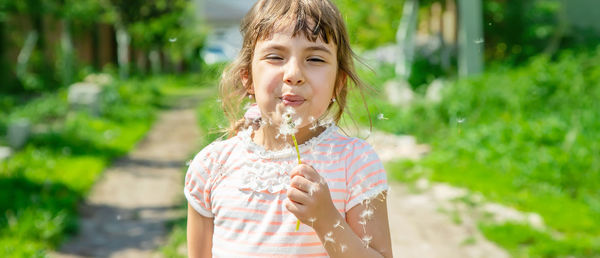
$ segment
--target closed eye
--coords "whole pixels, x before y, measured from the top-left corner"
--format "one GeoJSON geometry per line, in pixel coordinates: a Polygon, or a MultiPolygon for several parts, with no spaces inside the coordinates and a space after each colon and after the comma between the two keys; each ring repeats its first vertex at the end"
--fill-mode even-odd
{"type": "Polygon", "coordinates": [[[283,58],[279,56],[275,55],[268,55],[264,58],[270,60],[283,60],[283,58]]]}
{"type": "Polygon", "coordinates": [[[325,62],[323,59],[319,58],[310,58],[308,59],[307,60],[307,61],[314,62],[325,62]]]}

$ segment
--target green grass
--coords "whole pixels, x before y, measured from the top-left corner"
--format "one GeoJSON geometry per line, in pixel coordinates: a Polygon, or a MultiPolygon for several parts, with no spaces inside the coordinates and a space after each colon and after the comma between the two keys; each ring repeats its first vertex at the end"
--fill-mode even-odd
{"type": "MultiPolygon", "coordinates": [[[[373,96],[369,103],[374,128],[394,133],[416,135],[419,141],[430,144],[433,150],[426,158],[417,162],[403,161],[387,164],[391,177],[410,182],[422,177],[449,183],[482,193],[488,200],[503,203],[523,211],[540,213],[548,227],[546,231],[538,231],[526,225],[491,225],[481,226],[485,235],[510,251],[514,256],[537,257],[600,257],[600,168],[600,103],[600,48],[584,53],[565,52],[555,61],[543,56],[537,57],[521,68],[496,68],[480,76],[449,83],[443,92],[444,98],[441,103],[430,103],[420,97],[408,108],[399,108],[388,104],[381,93],[373,96]],[[383,113],[388,120],[375,119],[378,113],[383,113]],[[529,236],[525,240],[519,236],[529,236]]],[[[368,118],[359,104],[350,107],[360,124],[368,124],[368,118]]],[[[372,83],[380,90],[387,72],[372,83]]],[[[351,97],[355,102],[360,99],[355,95],[351,97]]]]}
{"type": "Polygon", "coordinates": [[[66,90],[60,90],[54,94],[47,94],[26,102],[12,101],[10,108],[0,119],[3,129],[13,119],[27,118],[35,129],[26,146],[14,154],[10,159],[0,162],[0,257],[30,257],[45,256],[47,251],[57,248],[68,235],[76,232],[78,224],[77,207],[103,170],[117,157],[124,155],[141,139],[151,126],[158,106],[162,97],[159,91],[161,78],[155,79],[132,79],[105,86],[101,99],[101,114],[95,118],[84,111],[70,111],[66,102],[66,90]]]}

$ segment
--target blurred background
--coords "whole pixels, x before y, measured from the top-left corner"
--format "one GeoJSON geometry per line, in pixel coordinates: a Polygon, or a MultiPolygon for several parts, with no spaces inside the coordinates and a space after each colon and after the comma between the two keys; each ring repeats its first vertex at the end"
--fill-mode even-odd
{"type": "MultiPolygon", "coordinates": [[[[386,164],[390,179],[412,186],[422,182],[443,182],[480,194],[487,200],[539,215],[545,225],[541,227],[522,222],[495,223],[481,218],[478,228],[485,237],[516,257],[600,257],[600,103],[600,3],[596,0],[365,0],[361,1],[335,0],[346,21],[353,47],[360,58],[358,69],[364,80],[375,89],[367,95],[367,112],[358,93],[351,93],[350,114],[344,120],[392,134],[413,136],[431,149],[421,159],[397,159],[386,164]]],[[[237,55],[241,42],[238,26],[241,18],[255,1],[235,0],[21,0],[0,0],[0,257],[43,256],[57,249],[78,230],[78,205],[84,200],[101,173],[117,159],[130,152],[151,127],[160,111],[171,108],[182,98],[201,95],[203,100],[193,104],[202,133],[201,146],[216,138],[218,129],[226,125],[220,110],[216,87],[223,67],[237,55]]],[[[168,243],[159,248],[163,256],[178,256],[185,239],[185,222],[179,219],[169,225],[168,243]]]]}

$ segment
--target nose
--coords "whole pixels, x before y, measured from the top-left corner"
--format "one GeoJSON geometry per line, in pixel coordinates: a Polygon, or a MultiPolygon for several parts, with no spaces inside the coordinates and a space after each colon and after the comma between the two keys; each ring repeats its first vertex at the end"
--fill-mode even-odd
{"type": "Polygon", "coordinates": [[[302,85],[305,81],[303,73],[301,66],[296,59],[290,59],[286,64],[284,67],[284,71],[283,80],[286,83],[290,85],[302,85]]]}

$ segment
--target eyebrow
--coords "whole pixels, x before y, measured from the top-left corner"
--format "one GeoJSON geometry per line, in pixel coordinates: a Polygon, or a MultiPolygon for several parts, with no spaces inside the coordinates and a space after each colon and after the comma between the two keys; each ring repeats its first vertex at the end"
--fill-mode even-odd
{"type": "MultiPolygon", "coordinates": [[[[333,55],[333,53],[327,48],[323,46],[318,45],[314,45],[306,48],[305,51],[322,51],[327,53],[331,55],[333,55]]],[[[274,49],[273,50],[285,51],[288,49],[287,48],[281,45],[277,44],[268,44],[267,46],[262,49],[264,50],[262,51],[274,49]]]]}

